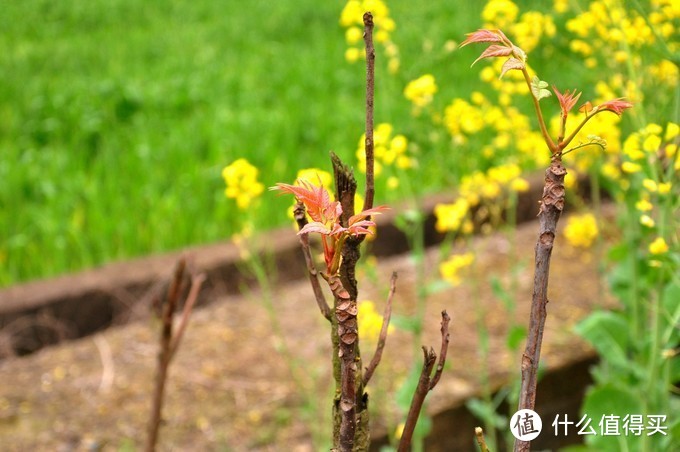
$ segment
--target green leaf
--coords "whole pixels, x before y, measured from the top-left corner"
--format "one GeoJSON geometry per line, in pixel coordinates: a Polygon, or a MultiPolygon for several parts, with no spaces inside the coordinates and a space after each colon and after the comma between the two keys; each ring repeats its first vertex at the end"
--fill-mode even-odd
{"type": "Polygon", "coordinates": [[[518,325],[513,325],[510,329],[507,336],[506,342],[508,349],[515,351],[519,349],[520,346],[523,342],[527,336],[527,331],[526,327],[518,325]]]}
{"type": "Polygon", "coordinates": [[[509,311],[514,309],[515,301],[512,296],[510,292],[504,288],[502,283],[499,277],[493,274],[490,281],[493,294],[497,298],[503,302],[505,309],[509,311]]]}
{"type": "Polygon", "coordinates": [[[664,326],[664,328],[671,328],[675,338],[671,333],[671,344],[677,341],[678,335],[678,330],[677,326],[680,319],[680,286],[674,282],[665,286],[661,296],[665,317],[666,315],[667,322],[664,326]]]}
{"type": "Polygon", "coordinates": [[[544,98],[547,98],[553,94],[547,89],[549,85],[546,81],[541,81],[537,76],[533,76],[531,83],[531,91],[535,98],[539,101],[544,98]]]}
{"type": "Polygon", "coordinates": [[[421,324],[418,318],[414,317],[410,317],[401,315],[393,314],[391,318],[391,325],[394,325],[395,327],[404,331],[417,333],[421,329],[421,324]]]}
{"type": "Polygon", "coordinates": [[[595,348],[603,359],[619,366],[626,366],[628,363],[626,352],[629,342],[629,331],[627,322],[621,313],[606,311],[597,311],[592,314],[575,326],[575,331],[595,348]]]}
{"type": "MultiPolygon", "coordinates": [[[[645,412],[639,396],[626,388],[609,385],[594,388],[588,391],[581,409],[582,414],[587,415],[591,421],[591,425],[599,435],[588,435],[586,439],[587,443],[598,450],[621,450],[621,442],[639,446],[639,437],[625,436],[601,436],[598,425],[605,415],[611,415],[620,416],[621,421],[628,414],[640,414],[645,412]]],[[[628,450],[639,450],[639,447],[630,446],[628,450]]]]}
{"type": "Polygon", "coordinates": [[[465,405],[472,414],[485,423],[494,425],[496,428],[501,429],[506,427],[507,419],[503,416],[497,414],[494,407],[488,403],[478,398],[473,398],[466,401],[465,405]]]}

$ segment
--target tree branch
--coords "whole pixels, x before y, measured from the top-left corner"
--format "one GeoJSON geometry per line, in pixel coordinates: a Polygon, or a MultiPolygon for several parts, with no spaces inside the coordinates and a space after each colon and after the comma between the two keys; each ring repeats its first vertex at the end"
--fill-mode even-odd
{"type": "Polygon", "coordinates": [[[483,429],[480,427],[476,427],[475,430],[475,434],[478,445],[481,452],[489,452],[488,446],[487,445],[485,441],[483,429]]]}
{"type": "Polygon", "coordinates": [[[449,342],[450,339],[449,328],[450,317],[447,313],[445,309],[441,314],[442,315],[441,330],[442,340],[438,364],[434,375],[431,381],[429,386],[429,390],[431,390],[435,387],[439,380],[443,371],[446,359],[449,342]]]}
{"type": "MultiPolygon", "coordinates": [[[[565,192],[564,179],[567,172],[562,164],[559,154],[553,156],[550,167],[546,171],[545,184],[539,212],[539,236],[535,249],[535,272],[529,330],[525,350],[522,357],[521,372],[521,388],[518,409],[534,409],[536,396],[537,378],[542,340],[547,314],[547,295],[550,261],[556,232],[557,224],[564,206],[564,198],[565,192]]],[[[529,451],[531,442],[515,440],[514,451],[529,451]]]]}
{"type": "Polygon", "coordinates": [[[169,360],[172,360],[178,348],[184,333],[188,324],[189,318],[193,310],[193,308],[197,300],[202,285],[206,278],[205,274],[201,273],[192,277],[190,292],[187,296],[178,328],[172,339],[170,346],[170,353],[169,360]]]}
{"type": "Polygon", "coordinates": [[[424,362],[418,384],[415,391],[407,417],[398,448],[398,452],[407,452],[410,448],[413,434],[426,396],[436,385],[440,378],[445,362],[449,339],[449,326],[450,318],[446,311],[442,311],[442,317],[441,328],[442,340],[439,364],[433,377],[431,378],[432,370],[438,357],[431,347],[429,351],[423,346],[424,362]]]}
{"type": "Polygon", "coordinates": [[[186,265],[186,261],[182,257],[177,264],[173,279],[170,285],[165,302],[162,307],[162,311],[161,315],[162,325],[160,340],[160,349],[158,355],[158,362],[153,396],[152,407],[147,430],[148,434],[145,450],[151,452],[155,450],[161,421],[164,392],[171,356],[171,348],[173,321],[173,316],[177,306],[180,294],[186,265]]]}
{"type": "MultiPolygon", "coordinates": [[[[318,277],[318,272],[314,264],[311,254],[308,235],[306,234],[300,234],[299,240],[308,271],[309,280],[313,290],[317,304],[323,316],[330,322],[332,314],[321,287],[318,277]]],[[[307,223],[306,214],[304,204],[299,201],[295,204],[294,213],[294,217],[300,231],[307,223]]]]}
{"type": "Polygon", "coordinates": [[[363,16],[364,28],[364,38],[366,54],[366,119],[365,142],[366,164],[366,189],[363,210],[369,209],[373,207],[374,195],[374,97],[374,81],[375,51],[373,41],[373,17],[370,12],[366,12],[363,16]]]}
{"type": "Polygon", "coordinates": [[[367,385],[374,372],[381,360],[383,350],[385,346],[392,310],[392,302],[396,289],[397,272],[393,272],[390,285],[390,289],[383,315],[383,320],[375,352],[369,364],[365,370],[363,381],[364,386],[367,385]]]}

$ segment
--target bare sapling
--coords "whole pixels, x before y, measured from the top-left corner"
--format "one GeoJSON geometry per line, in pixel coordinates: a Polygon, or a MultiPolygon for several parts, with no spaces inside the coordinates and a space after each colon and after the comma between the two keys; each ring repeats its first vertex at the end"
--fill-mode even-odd
{"type": "MultiPolygon", "coordinates": [[[[549,84],[535,76],[531,77],[526,64],[527,55],[523,50],[512,43],[502,31],[482,29],[468,35],[461,47],[471,43],[484,43],[489,45],[475,62],[487,58],[498,57],[507,58],[501,70],[501,78],[507,71],[516,70],[521,72],[529,89],[541,132],[551,157],[551,162],[545,173],[545,182],[538,215],[539,221],[539,234],[535,249],[535,268],[534,283],[527,341],[521,362],[521,385],[518,409],[534,409],[536,400],[537,377],[540,359],[540,354],[547,313],[550,260],[556,234],[557,224],[565,205],[565,191],[564,180],[567,172],[561,161],[564,155],[575,150],[589,146],[605,147],[607,142],[596,136],[591,136],[587,142],[583,142],[567,149],[570,144],[588,121],[601,112],[609,111],[619,115],[633,104],[621,98],[611,100],[597,106],[587,102],[579,109],[584,115],[574,129],[568,135],[566,129],[567,117],[581,95],[577,90],[561,92],[553,85],[553,90],[559,102],[561,110],[559,135],[554,141],[548,132],[539,101],[552,95],[548,88],[549,84]]],[[[516,440],[514,451],[529,451],[530,441],[516,440]]]]}

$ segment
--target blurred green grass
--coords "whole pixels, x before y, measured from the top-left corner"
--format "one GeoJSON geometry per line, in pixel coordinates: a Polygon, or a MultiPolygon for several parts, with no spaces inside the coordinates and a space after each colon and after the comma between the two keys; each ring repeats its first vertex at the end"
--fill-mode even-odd
{"type": "MultiPolygon", "coordinates": [[[[29,0],[4,4],[0,13],[0,181],[0,227],[4,234],[0,247],[0,285],[77,270],[113,260],[225,239],[238,230],[244,218],[223,195],[222,167],[243,156],[260,168],[262,181],[267,187],[279,181],[292,182],[298,169],[315,166],[328,169],[328,150],[333,150],[353,165],[355,149],[364,127],[364,64],[349,64],[343,59],[346,46],[338,18],[344,2],[272,2],[261,0],[250,2],[95,0],[90,2],[29,0]]],[[[434,73],[440,88],[432,109],[441,112],[451,99],[481,88],[477,71],[468,68],[478,50],[445,51],[447,41],[461,42],[465,33],[480,27],[482,3],[392,1],[388,3],[398,27],[392,37],[400,49],[402,67],[397,75],[388,75],[378,47],[376,122],[392,122],[396,132],[419,140],[417,179],[412,185],[418,193],[440,191],[457,182],[462,168],[474,165],[474,156],[458,155],[446,135],[419,136],[426,127],[411,116],[411,107],[401,94],[407,82],[425,73],[434,73]]],[[[262,207],[253,212],[253,222],[263,229],[288,223],[284,211],[291,200],[265,194],[262,207]]],[[[379,202],[390,202],[396,195],[378,193],[379,202]]],[[[556,56],[536,54],[537,62],[556,56]]],[[[554,64],[553,74],[558,78],[561,68],[554,64]]]]}

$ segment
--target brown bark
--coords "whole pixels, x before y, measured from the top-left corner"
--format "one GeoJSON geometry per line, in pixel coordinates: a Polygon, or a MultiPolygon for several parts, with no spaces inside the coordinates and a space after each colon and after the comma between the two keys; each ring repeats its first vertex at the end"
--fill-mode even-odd
{"type": "Polygon", "coordinates": [[[185,261],[183,259],[178,262],[173,279],[169,288],[165,302],[162,306],[162,311],[161,316],[162,326],[160,340],[160,348],[158,356],[158,362],[153,397],[151,414],[149,419],[147,441],[145,449],[148,452],[154,451],[157,443],[159,430],[162,418],[162,406],[164,398],[164,393],[171,353],[172,328],[173,324],[172,319],[178,303],[185,269],[185,261]]]}
{"type": "Polygon", "coordinates": [[[434,376],[432,370],[438,357],[432,348],[428,349],[423,347],[424,360],[419,381],[414,394],[412,400],[398,447],[398,452],[407,452],[410,448],[413,434],[427,394],[435,387],[439,380],[445,364],[450,335],[449,334],[449,326],[450,318],[446,311],[442,311],[441,331],[442,339],[439,359],[434,376]]]}
{"type": "MultiPolygon", "coordinates": [[[[537,378],[542,340],[547,313],[548,296],[547,296],[550,260],[556,233],[557,224],[564,207],[564,198],[565,192],[564,179],[567,172],[562,163],[559,155],[554,155],[550,166],[546,171],[545,184],[539,212],[539,235],[535,249],[535,272],[529,330],[525,351],[522,357],[521,372],[521,389],[518,409],[534,409],[536,397],[537,378]]],[[[528,451],[530,447],[530,442],[517,440],[514,446],[514,451],[528,451]]]]}

